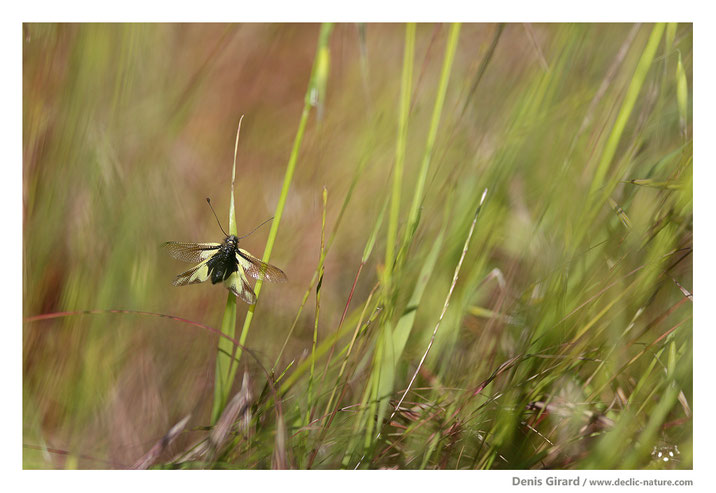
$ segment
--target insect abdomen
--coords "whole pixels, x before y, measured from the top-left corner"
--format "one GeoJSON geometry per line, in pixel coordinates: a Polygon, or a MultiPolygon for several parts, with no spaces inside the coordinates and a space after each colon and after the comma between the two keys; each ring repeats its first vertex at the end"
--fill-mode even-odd
{"type": "Polygon", "coordinates": [[[207,262],[207,264],[212,284],[216,284],[229,278],[233,272],[237,271],[238,267],[235,255],[228,255],[223,250],[216,254],[207,262]]]}

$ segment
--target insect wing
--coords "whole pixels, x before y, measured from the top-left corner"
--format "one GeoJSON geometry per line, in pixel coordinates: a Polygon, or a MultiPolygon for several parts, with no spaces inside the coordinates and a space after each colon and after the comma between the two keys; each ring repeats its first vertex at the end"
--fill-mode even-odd
{"type": "Polygon", "coordinates": [[[280,269],[264,262],[255,257],[245,250],[238,248],[236,256],[239,264],[247,274],[256,279],[266,280],[272,282],[284,282],[288,280],[284,272],[280,269]]]}
{"type": "Polygon", "coordinates": [[[162,246],[167,249],[170,256],[178,260],[191,263],[199,262],[209,259],[222,245],[218,243],[203,243],[181,242],[165,242],[162,246]]]}
{"type": "Polygon", "coordinates": [[[235,295],[247,303],[251,305],[255,304],[256,300],[256,296],[252,288],[247,281],[245,274],[239,264],[239,270],[232,273],[224,282],[225,286],[235,295]]]}
{"type": "Polygon", "coordinates": [[[200,283],[206,281],[210,276],[208,262],[208,258],[190,269],[178,275],[173,284],[176,286],[183,286],[191,284],[200,283]]]}

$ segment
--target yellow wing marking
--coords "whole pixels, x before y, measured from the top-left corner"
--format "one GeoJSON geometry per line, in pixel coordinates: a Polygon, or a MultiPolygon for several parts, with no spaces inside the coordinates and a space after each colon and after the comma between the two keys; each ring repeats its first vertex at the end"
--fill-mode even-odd
{"type": "Polygon", "coordinates": [[[209,269],[207,263],[209,259],[207,258],[199,264],[177,276],[173,283],[176,286],[181,286],[204,282],[209,278],[209,269]]]}
{"type": "Polygon", "coordinates": [[[288,280],[284,272],[280,269],[272,265],[266,263],[255,257],[245,250],[239,248],[236,255],[239,264],[247,274],[256,279],[266,280],[272,282],[284,282],[288,280]]]}
{"type": "Polygon", "coordinates": [[[247,281],[246,276],[240,264],[239,266],[239,270],[231,274],[224,282],[225,286],[235,295],[247,303],[251,305],[255,304],[256,298],[252,288],[247,281]]]}

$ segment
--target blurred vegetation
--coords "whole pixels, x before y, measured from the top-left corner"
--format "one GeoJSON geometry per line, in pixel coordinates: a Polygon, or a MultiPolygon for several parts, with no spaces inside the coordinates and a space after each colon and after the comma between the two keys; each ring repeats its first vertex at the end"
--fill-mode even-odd
{"type": "Polygon", "coordinates": [[[356,25],[174,24],[25,24],[23,57],[24,245],[23,272],[23,427],[25,468],[507,468],[692,468],[692,29],[690,25],[567,24],[563,25],[356,25]],[[237,354],[233,387],[212,419],[217,349],[227,290],[207,284],[174,289],[170,281],[187,266],[170,259],[158,247],[164,241],[219,241],[223,238],[203,198],[210,196],[218,211],[228,211],[236,124],[244,114],[236,166],[235,211],[239,235],[279,212],[280,220],[241,241],[243,247],[260,257],[271,233],[270,261],[288,273],[288,284],[263,286],[254,309],[238,302],[235,333],[249,350],[237,354]]]}

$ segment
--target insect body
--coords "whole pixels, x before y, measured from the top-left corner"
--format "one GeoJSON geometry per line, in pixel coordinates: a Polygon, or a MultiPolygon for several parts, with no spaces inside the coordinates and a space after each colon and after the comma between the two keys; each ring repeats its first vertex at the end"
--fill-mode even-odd
{"type": "Polygon", "coordinates": [[[179,260],[198,264],[177,276],[173,283],[176,287],[198,283],[211,279],[212,284],[222,283],[234,294],[249,304],[255,304],[256,296],[247,278],[247,274],[253,278],[275,282],[284,282],[288,279],[282,270],[258,259],[245,250],[238,247],[240,237],[228,234],[222,243],[165,242],[163,245],[171,256],[179,260]]]}
{"type": "Polygon", "coordinates": [[[229,278],[232,274],[238,270],[237,253],[238,255],[238,238],[233,235],[229,235],[224,241],[218,250],[207,262],[208,273],[213,284],[223,281],[229,278]]]}

